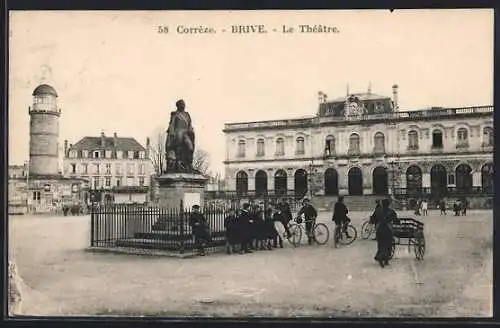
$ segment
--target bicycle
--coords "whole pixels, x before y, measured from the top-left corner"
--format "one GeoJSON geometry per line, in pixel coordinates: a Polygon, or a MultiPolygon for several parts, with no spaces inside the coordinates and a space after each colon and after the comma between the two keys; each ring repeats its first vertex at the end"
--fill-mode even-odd
{"type": "MultiPolygon", "coordinates": [[[[290,236],[285,236],[290,243],[295,247],[299,246],[302,239],[302,235],[303,233],[307,235],[307,232],[304,224],[303,226],[301,218],[296,218],[294,221],[289,223],[288,228],[290,232],[290,236]]],[[[320,245],[324,245],[329,239],[329,230],[325,223],[318,223],[314,222],[314,225],[312,229],[312,237],[311,235],[313,241],[320,245]]]]}
{"type": "Polygon", "coordinates": [[[357,238],[357,231],[355,227],[349,223],[350,221],[345,224],[341,226],[340,225],[336,225],[334,235],[334,246],[337,248],[339,244],[346,246],[352,244],[357,238]]]}
{"type": "Polygon", "coordinates": [[[361,228],[361,238],[365,240],[369,239],[371,237],[375,234],[375,224],[370,221],[370,219],[368,219],[364,221],[361,228]]]}

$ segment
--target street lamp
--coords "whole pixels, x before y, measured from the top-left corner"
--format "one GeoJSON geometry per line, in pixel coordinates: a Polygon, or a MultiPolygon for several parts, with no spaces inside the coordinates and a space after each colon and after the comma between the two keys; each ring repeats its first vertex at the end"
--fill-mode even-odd
{"type": "Polygon", "coordinates": [[[26,212],[29,212],[29,190],[30,192],[29,183],[29,161],[26,161],[25,163],[26,171],[25,169],[26,179],[26,212]]]}

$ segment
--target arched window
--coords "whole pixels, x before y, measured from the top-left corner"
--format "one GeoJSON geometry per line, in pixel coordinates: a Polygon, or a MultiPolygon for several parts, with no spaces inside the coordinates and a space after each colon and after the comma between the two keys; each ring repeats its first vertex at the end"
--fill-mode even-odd
{"type": "Polygon", "coordinates": [[[408,132],[408,143],[409,141],[408,148],[410,150],[417,150],[419,147],[418,139],[418,135],[417,131],[413,130],[412,130],[408,132]]]}
{"type": "Polygon", "coordinates": [[[304,169],[299,169],[295,172],[294,177],[294,190],[296,195],[302,197],[307,192],[308,188],[308,180],[307,173],[304,169]]]}
{"type": "Polygon", "coordinates": [[[246,142],[244,140],[240,140],[238,143],[237,157],[245,157],[246,149],[246,142]]]}
{"type": "Polygon", "coordinates": [[[408,168],[406,172],[406,184],[407,194],[415,196],[420,194],[422,191],[422,173],[421,168],[415,165],[413,165],[409,167],[408,168]]]}
{"type": "Polygon", "coordinates": [[[377,132],[374,137],[374,152],[377,154],[381,154],[385,153],[385,137],[383,133],[379,132],[377,132]]]}
{"type": "Polygon", "coordinates": [[[258,139],[257,142],[257,156],[265,156],[265,146],[264,139],[258,139]]]}
{"type": "Polygon", "coordinates": [[[493,128],[491,127],[485,127],[483,130],[483,145],[486,146],[493,146],[494,144],[494,139],[493,128]]]}
{"type": "Polygon", "coordinates": [[[276,195],[279,196],[285,195],[287,192],[287,173],[283,170],[281,169],[276,171],[274,184],[275,190],[276,195]]]}
{"type": "Polygon", "coordinates": [[[360,153],[360,138],[358,134],[354,133],[350,135],[349,140],[349,148],[348,153],[351,154],[356,155],[360,153]]]}
{"type": "Polygon", "coordinates": [[[481,174],[482,186],[483,192],[492,193],[493,191],[494,172],[494,168],[493,165],[488,163],[483,166],[481,170],[481,174]]]}
{"type": "Polygon", "coordinates": [[[432,148],[439,149],[443,148],[443,135],[441,130],[437,129],[432,132],[432,148]]]}
{"type": "Polygon", "coordinates": [[[305,153],[304,137],[298,137],[296,140],[296,154],[300,155],[305,153]]]}
{"type": "Polygon", "coordinates": [[[239,171],[236,176],[236,192],[238,196],[243,196],[247,194],[248,190],[248,177],[247,173],[243,171],[239,171]]]}
{"type": "Polygon", "coordinates": [[[278,138],[276,141],[276,155],[281,156],[285,154],[284,139],[282,138],[278,138]]]}
{"type": "Polygon", "coordinates": [[[468,147],[468,132],[466,128],[459,128],[457,131],[457,147],[468,147]]]}
{"type": "Polygon", "coordinates": [[[258,170],[260,171],[256,172],[255,179],[255,188],[256,196],[262,196],[266,195],[268,190],[268,186],[267,181],[268,183],[267,173],[262,170],[258,170]]]}
{"type": "Polygon", "coordinates": [[[328,136],[327,135],[325,146],[325,156],[333,156],[335,153],[335,140],[334,136],[330,136],[332,135],[328,136]]]}
{"type": "Polygon", "coordinates": [[[462,193],[470,193],[472,192],[473,182],[472,173],[472,169],[469,165],[465,164],[461,164],[455,169],[456,183],[456,188],[457,192],[462,193]]]}

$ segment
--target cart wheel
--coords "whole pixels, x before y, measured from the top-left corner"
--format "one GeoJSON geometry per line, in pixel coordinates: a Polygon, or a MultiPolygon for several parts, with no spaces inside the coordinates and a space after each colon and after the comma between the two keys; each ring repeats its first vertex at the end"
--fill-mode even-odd
{"type": "Polygon", "coordinates": [[[291,224],[289,228],[290,233],[291,235],[288,239],[288,240],[292,245],[296,247],[301,244],[300,243],[302,238],[302,230],[298,224],[291,224]]]}
{"type": "Polygon", "coordinates": [[[323,245],[324,244],[328,241],[329,237],[329,231],[328,227],[325,224],[321,223],[317,223],[314,228],[313,234],[315,240],[319,245],[323,245]]]}
{"type": "Polygon", "coordinates": [[[396,244],[394,240],[393,241],[391,249],[390,258],[388,259],[392,260],[395,254],[396,244]]]}
{"type": "Polygon", "coordinates": [[[416,241],[416,243],[414,247],[415,256],[418,261],[422,261],[424,259],[425,249],[425,240],[424,236],[420,236],[416,241]]]}
{"type": "Polygon", "coordinates": [[[355,241],[357,237],[357,231],[353,226],[349,224],[347,227],[347,233],[349,237],[346,236],[342,231],[341,235],[340,239],[339,237],[338,243],[344,245],[349,245],[355,241]]]}
{"type": "Polygon", "coordinates": [[[371,223],[367,220],[362,224],[361,231],[361,238],[365,240],[369,239],[373,232],[373,227],[371,223]]]}

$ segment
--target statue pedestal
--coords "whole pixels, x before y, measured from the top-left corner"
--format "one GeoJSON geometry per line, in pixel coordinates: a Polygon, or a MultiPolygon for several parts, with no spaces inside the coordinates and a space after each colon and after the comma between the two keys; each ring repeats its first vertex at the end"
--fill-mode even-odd
{"type": "Polygon", "coordinates": [[[183,202],[185,209],[190,209],[192,205],[198,205],[203,206],[204,200],[204,190],[208,179],[201,174],[189,173],[166,173],[157,178],[159,191],[158,195],[159,197],[159,204],[165,207],[179,210],[181,199],[183,202]]]}

